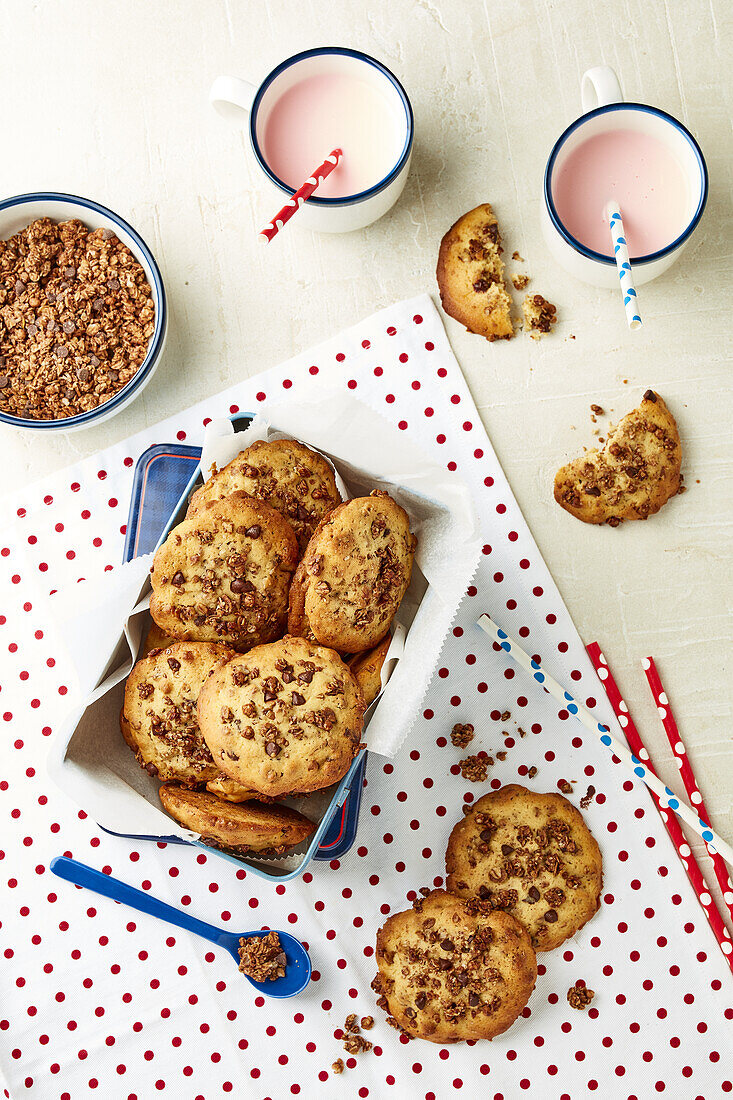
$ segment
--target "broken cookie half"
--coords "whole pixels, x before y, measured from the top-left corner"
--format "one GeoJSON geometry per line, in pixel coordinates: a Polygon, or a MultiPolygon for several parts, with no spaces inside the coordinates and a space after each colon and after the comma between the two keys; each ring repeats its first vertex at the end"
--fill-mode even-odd
{"type": "Polygon", "coordinates": [[[436,273],[443,310],[472,332],[483,336],[490,341],[513,338],[514,330],[511,315],[512,302],[505,283],[500,233],[497,220],[489,203],[484,203],[463,215],[444,236],[441,242],[436,273]]]}
{"type": "Polygon", "coordinates": [[[586,523],[617,526],[624,520],[643,520],[654,514],[680,490],[681,446],[677,424],[662,398],[652,390],[647,390],[639,407],[631,411],[612,429],[602,450],[593,449],[564,466],[555,474],[554,497],[558,504],[572,515],[586,523]]]}

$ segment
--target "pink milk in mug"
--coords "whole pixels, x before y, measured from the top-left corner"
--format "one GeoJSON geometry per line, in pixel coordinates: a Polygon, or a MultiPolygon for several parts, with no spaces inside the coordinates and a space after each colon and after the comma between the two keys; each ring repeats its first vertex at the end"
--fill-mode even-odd
{"type": "Polygon", "coordinates": [[[331,47],[306,51],[282,62],[257,88],[238,78],[220,77],[213,84],[209,98],[220,113],[237,118],[248,112],[250,137],[255,158],[270,183],[283,195],[290,197],[334,148],[343,149],[342,161],[298,212],[299,225],[327,232],[344,232],[364,227],[383,215],[397,201],[406,181],[413,144],[413,117],[410,102],[400,82],[384,65],[369,56],[350,49],[331,47]]]}
{"type": "Polygon", "coordinates": [[[599,286],[617,287],[617,275],[606,208],[607,201],[615,199],[621,210],[635,282],[642,285],[668,269],[698,224],[707,200],[708,182],[706,164],[697,142],[680,122],[659,109],[644,104],[624,102],[616,74],[606,66],[587,71],[582,80],[582,99],[586,113],[567,128],[553,147],[546,169],[544,187],[543,232],[552,252],[566,270],[586,282],[599,286]]]}

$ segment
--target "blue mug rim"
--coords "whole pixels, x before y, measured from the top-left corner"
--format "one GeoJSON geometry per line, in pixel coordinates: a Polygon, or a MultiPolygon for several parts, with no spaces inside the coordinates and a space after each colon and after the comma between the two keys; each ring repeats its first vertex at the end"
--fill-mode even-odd
{"type": "Polygon", "coordinates": [[[114,397],[95,408],[74,416],[51,420],[38,420],[19,417],[0,411],[0,423],[16,428],[59,431],[89,424],[102,415],[106,416],[124,402],[126,403],[148,376],[159,358],[167,323],[167,302],[163,283],[159,268],[149,247],[139,233],[123,218],[107,207],[93,200],[69,193],[45,191],[16,195],[0,201],[0,211],[27,203],[59,201],[71,203],[93,211],[104,216],[127,232],[144,255],[152,274],[154,298],[156,306],[155,326],[146,357],[133,377],[114,397]]]}
{"type": "Polygon", "coordinates": [[[668,245],[657,251],[646,255],[630,257],[630,262],[636,265],[650,263],[668,256],[678,248],[688,239],[699,223],[706,205],[709,187],[708,171],[705,159],[699,144],[690,132],[678,119],[659,108],[637,102],[622,101],[604,105],[583,114],[567,127],[556,141],[548,159],[544,176],[544,200],[553,225],[567,243],[576,251],[587,258],[611,266],[615,265],[614,255],[605,255],[585,246],[566,229],[557,212],[552,194],[551,183],[557,156],[570,135],[592,118],[614,111],[631,109],[652,114],[673,125],[687,140],[696,158],[700,171],[702,184],[698,203],[692,218],[682,233],[668,245]]]}
{"type": "Polygon", "coordinates": [[[257,113],[264,94],[275,79],[290,66],[310,57],[332,55],[352,57],[376,68],[390,81],[400,97],[406,116],[406,135],[402,150],[394,166],[384,178],[368,189],[349,195],[330,198],[314,195],[307,200],[307,204],[324,208],[354,205],[373,197],[390,185],[403,169],[411,153],[414,135],[414,117],[411,102],[401,82],[384,64],[366,53],[349,48],[336,46],[314,48],[295,54],[283,61],[267,75],[259,86],[250,109],[249,132],[252,148],[259,165],[274,185],[290,197],[294,195],[296,189],[287,184],[272,171],[263,154],[256,136],[257,113]]]}

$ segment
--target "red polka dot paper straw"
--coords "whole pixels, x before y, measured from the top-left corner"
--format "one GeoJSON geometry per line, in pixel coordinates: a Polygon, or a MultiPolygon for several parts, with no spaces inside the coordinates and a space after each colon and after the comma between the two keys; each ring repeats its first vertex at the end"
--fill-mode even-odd
{"type": "Polygon", "coordinates": [[[259,237],[265,243],[270,242],[303,204],[315,191],[320,184],[338,165],[343,155],[342,149],[336,147],[328,156],[314,171],[311,175],[264,229],[260,231],[259,237]]]}
{"type": "MultiPolygon", "coordinates": [[[[668,739],[678,765],[685,788],[692,804],[705,819],[710,820],[681,737],[653,658],[649,657],[642,660],[642,664],[668,739]]],[[[712,859],[714,871],[722,892],[725,903],[733,920],[733,887],[724,861],[710,842],[706,839],[707,850],[712,859]]]]}
{"type": "MultiPolygon", "coordinates": [[[[677,818],[661,805],[656,795],[650,791],[652,797],[700,904],[732,972],[733,968],[733,944],[721,914],[714,903],[700,868],[693,855],[677,818]]],[[[655,771],[649,755],[643,743],[598,643],[594,642],[586,647],[591,660],[606,694],[623,729],[630,747],[635,754],[644,761],[649,771],[655,771]]]]}

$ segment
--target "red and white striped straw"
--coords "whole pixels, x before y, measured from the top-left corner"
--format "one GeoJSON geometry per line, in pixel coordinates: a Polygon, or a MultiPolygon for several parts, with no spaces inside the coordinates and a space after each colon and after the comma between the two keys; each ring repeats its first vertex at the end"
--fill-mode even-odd
{"type": "MultiPolygon", "coordinates": [[[[733,973],[733,943],[722,916],[715,904],[703,876],[702,872],[691,851],[677,817],[661,805],[656,795],[650,790],[651,795],[695,893],[730,969],[733,973]]],[[[650,771],[654,771],[653,765],[601,650],[597,642],[592,642],[586,648],[604,690],[624,731],[630,748],[650,771]]]]}
{"type": "MultiPolygon", "coordinates": [[[[653,658],[644,658],[642,664],[669,742],[677,762],[685,788],[692,804],[707,821],[709,819],[703,798],[699,790],[689,759],[653,658]]],[[[733,920],[733,888],[725,862],[710,844],[706,842],[707,849],[712,861],[714,871],[722,892],[725,903],[733,920]]]]}
{"type": "Polygon", "coordinates": [[[316,190],[323,181],[338,165],[343,155],[342,148],[335,148],[325,159],[268,224],[259,234],[260,240],[264,243],[270,242],[303,204],[316,190]]]}

